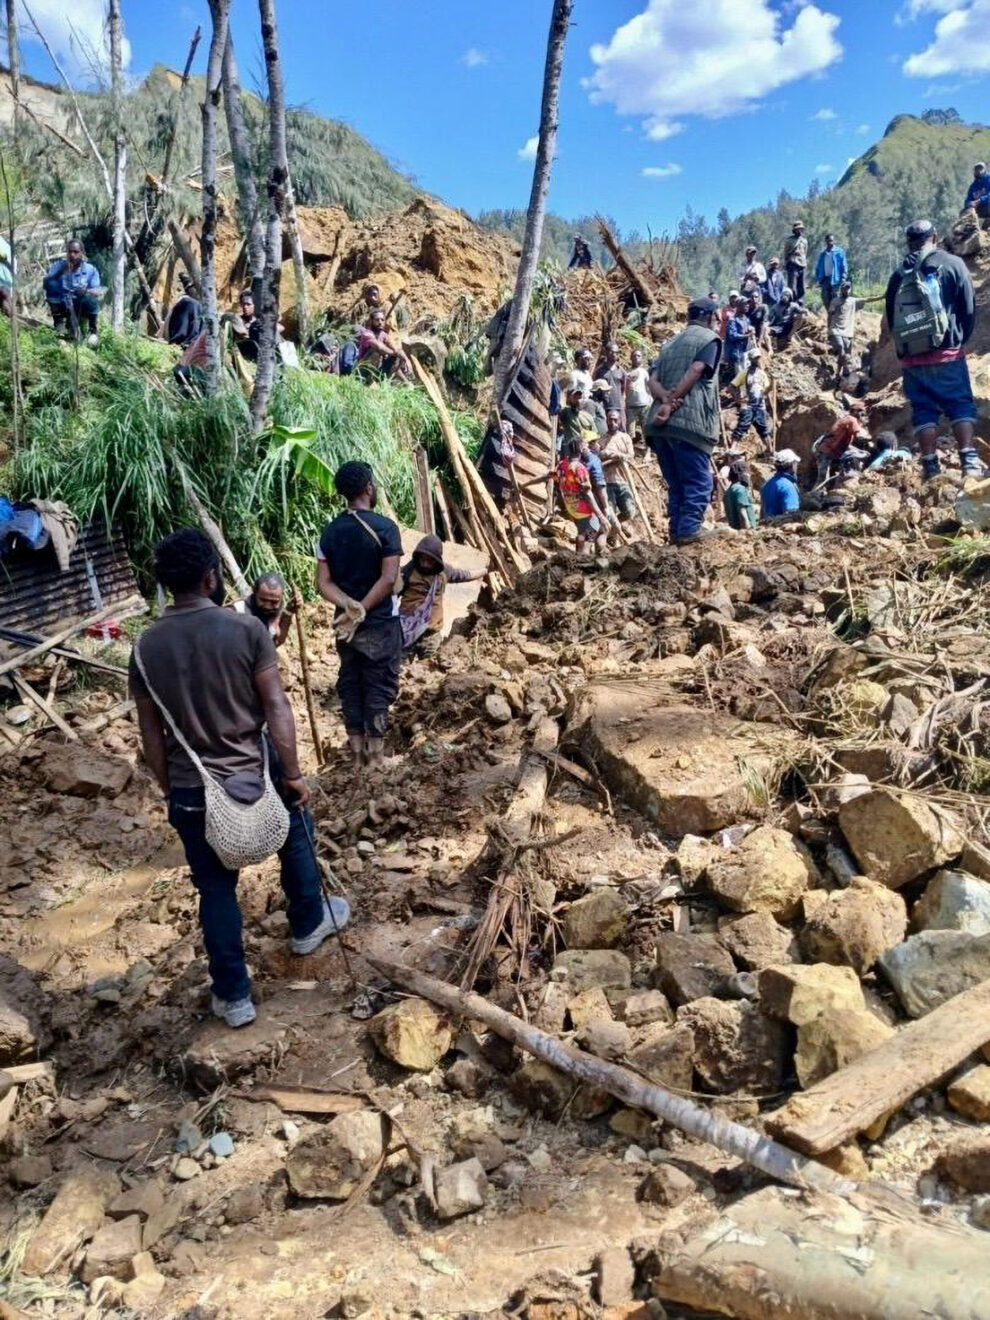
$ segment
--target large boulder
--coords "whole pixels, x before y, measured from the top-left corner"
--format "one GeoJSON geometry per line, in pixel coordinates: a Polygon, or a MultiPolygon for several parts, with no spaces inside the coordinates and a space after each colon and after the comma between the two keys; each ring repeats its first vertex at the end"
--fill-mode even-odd
{"type": "Polygon", "coordinates": [[[658,1023],[641,1030],[632,1049],[628,1053],[627,1062],[636,1071],[655,1083],[682,1091],[691,1090],[693,1078],[694,1034],[685,1023],[672,1026],[658,1023]]]}
{"type": "Polygon", "coordinates": [[[921,875],[958,857],[964,846],[964,837],[948,817],[917,797],[877,787],[843,804],[839,812],[840,827],[865,875],[896,890],[921,875]]]}
{"type": "Polygon", "coordinates": [[[851,968],[822,963],[773,966],[761,971],[758,978],[759,1000],[764,1013],[799,1027],[819,1016],[828,1008],[843,1008],[864,1012],[866,1005],[859,979],[851,968]]]}
{"type": "Polygon", "coordinates": [[[612,790],[641,811],[665,833],[675,836],[710,833],[744,819],[762,816],[766,802],[753,786],[771,780],[797,744],[792,733],[772,726],[747,724],[724,715],[679,704],[675,692],[652,679],[592,681],[580,691],[570,713],[570,729],[588,751],[612,790]]]}
{"type": "Polygon", "coordinates": [[[133,774],[133,767],[128,761],[107,755],[78,743],[47,747],[43,765],[47,785],[53,792],[88,798],[103,796],[112,798],[118,796],[127,786],[133,774]]]}
{"type": "Polygon", "coordinates": [[[604,949],[562,951],[555,961],[553,971],[565,971],[571,992],[579,992],[596,987],[621,990],[630,988],[632,971],[629,958],[620,952],[604,949]]]}
{"type": "Polygon", "coordinates": [[[722,982],[736,970],[732,957],[714,936],[701,934],[682,934],[671,931],[662,933],[657,937],[655,978],[658,987],[674,1005],[681,1005],[696,999],[715,994],[722,982]]]}
{"type": "Polygon", "coordinates": [[[856,1009],[827,1007],[820,1014],[798,1027],[797,1047],[794,1058],[795,1071],[802,1087],[806,1088],[878,1046],[895,1033],[894,1029],[870,1012],[856,1009]]]}
{"type": "Polygon", "coordinates": [[[307,1198],[347,1199],[363,1176],[371,1170],[383,1154],[383,1123],[381,1115],[370,1110],[359,1110],[338,1115],[317,1133],[294,1146],[286,1159],[286,1172],[290,1186],[295,1194],[307,1198]]]}
{"type": "Polygon", "coordinates": [[[0,955],[0,1066],[29,1059],[44,1051],[51,1042],[48,1002],[33,973],[10,958],[0,955]]]}
{"type": "Polygon", "coordinates": [[[569,949],[599,949],[612,947],[620,941],[626,929],[630,914],[629,906],[617,890],[609,888],[601,888],[586,895],[569,906],[563,915],[562,928],[565,943],[569,949]]]}
{"type": "Polygon", "coordinates": [[[792,932],[765,912],[754,912],[720,920],[718,938],[739,965],[746,970],[759,971],[768,966],[787,963],[798,959],[799,951],[792,932]]]}
{"type": "Polygon", "coordinates": [[[369,1030],[376,1045],[389,1059],[407,1069],[428,1072],[432,1070],[452,1045],[453,1035],[449,1020],[427,1001],[417,998],[407,998],[388,1006],[374,1017],[369,1024],[369,1030]]]}
{"type": "Polygon", "coordinates": [[[915,1018],[923,1016],[952,997],[990,977],[990,935],[977,936],[950,930],[927,930],[914,935],[885,953],[879,960],[879,966],[893,987],[906,1013],[915,1018]]]}
{"type": "Polygon", "coordinates": [[[20,1267],[22,1274],[34,1276],[44,1275],[59,1268],[67,1273],[75,1247],[91,1238],[103,1224],[105,1207],[122,1190],[116,1174],[93,1165],[71,1173],[65,1179],[28,1242],[20,1267]]]}
{"type": "Polygon", "coordinates": [[[754,1003],[704,998],[699,999],[679,1010],[678,1022],[690,1027],[694,1037],[694,1068],[703,1089],[718,1094],[776,1092],[782,1086],[788,1054],[787,1029],[783,1024],[768,1017],[754,1003]]]}
{"type": "Polygon", "coordinates": [[[82,1282],[89,1283],[99,1277],[110,1277],[125,1281],[133,1277],[132,1259],[142,1250],[142,1231],[140,1218],[136,1214],[117,1220],[108,1220],[95,1234],[87,1250],[81,1273],[82,1282]]]}
{"type": "Polygon", "coordinates": [[[736,912],[764,912],[782,921],[795,916],[802,895],[818,881],[818,872],[807,848],[787,831],[773,826],[761,826],[750,833],[734,848],[727,850],[707,868],[708,887],[727,906],[736,912]]]}
{"type": "Polygon", "coordinates": [[[876,882],[857,876],[847,889],[831,893],[807,921],[800,935],[801,949],[809,961],[851,966],[861,978],[885,952],[904,939],[907,923],[907,906],[899,894],[876,882]]]}
{"type": "Polygon", "coordinates": [[[961,931],[974,935],[990,934],[990,883],[961,871],[941,870],[928,884],[923,895],[912,911],[912,924],[919,931],[938,929],[961,931]]]}

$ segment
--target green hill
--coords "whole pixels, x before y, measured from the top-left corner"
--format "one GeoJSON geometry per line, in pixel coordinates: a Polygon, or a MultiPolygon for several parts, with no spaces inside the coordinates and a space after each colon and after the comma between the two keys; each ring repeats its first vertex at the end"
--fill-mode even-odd
{"type": "Polygon", "coordinates": [[[861,286],[880,285],[903,255],[903,230],[914,218],[927,217],[944,233],[958,215],[975,159],[990,159],[990,126],[963,123],[954,111],[930,111],[919,117],[901,114],[890,123],[881,139],[850,165],[836,186],[824,190],[814,182],[803,199],[781,192],[775,202],[733,218],[723,209],[713,223],[689,210],[678,225],[677,238],[682,282],[691,294],[714,288],[724,294],[733,284],[747,244],[755,244],[764,258],[780,251],[795,218],[804,220],[812,256],[820,249],[825,232],[832,231],[848,253],[854,280],[861,286]]]}

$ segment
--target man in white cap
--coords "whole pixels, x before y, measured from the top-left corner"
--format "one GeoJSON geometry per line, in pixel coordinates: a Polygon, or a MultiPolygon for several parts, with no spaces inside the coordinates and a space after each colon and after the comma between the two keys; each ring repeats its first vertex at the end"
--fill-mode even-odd
{"type": "Polygon", "coordinates": [[[973,178],[967,191],[963,207],[963,211],[973,208],[981,218],[990,216],[990,176],[985,162],[977,161],[973,168],[973,178]]]}
{"type": "Polygon", "coordinates": [[[762,516],[764,520],[800,510],[801,501],[797,483],[797,470],[800,463],[800,456],[792,449],[785,449],[776,453],[773,458],[775,474],[765,482],[760,492],[761,496],[762,516]]]}

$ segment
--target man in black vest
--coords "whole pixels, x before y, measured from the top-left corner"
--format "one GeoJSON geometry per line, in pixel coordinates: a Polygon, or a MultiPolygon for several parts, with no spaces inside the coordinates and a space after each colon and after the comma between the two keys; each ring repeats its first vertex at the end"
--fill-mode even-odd
{"type": "Polygon", "coordinates": [[[688,326],[665,346],[651,368],[649,390],[656,401],[644,427],[647,443],[657,456],[668,490],[669,533],[671,542],[682,545],[704,538],[702,524],[712,493],[711,455],[720,436],[720,406],[716,379],[723,345],[712,324],[719,305],[709,298],[692,301],[688,309],[688,326]]]}

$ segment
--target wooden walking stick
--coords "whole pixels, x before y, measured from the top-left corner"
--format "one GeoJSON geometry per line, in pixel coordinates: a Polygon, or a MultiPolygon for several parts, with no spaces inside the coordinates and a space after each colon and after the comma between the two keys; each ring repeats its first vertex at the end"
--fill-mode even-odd
{"type": "Polygon", "coordinates": [[[656,537],[653,529],[648,519],[627,461],[623,459],[621,466],[623,477],[631,493],[640,518],[644,526],[647,542],[655,543],[656,537]]]}
{"type": "Polygon", "coordinates": [[[323,764],[324,754],[317,716],[315,703],[310,680],[307,641],[301,612],[298,608],[295,612],[295,621],[303,684],[309,720],[318,764],[323,764]]]}

